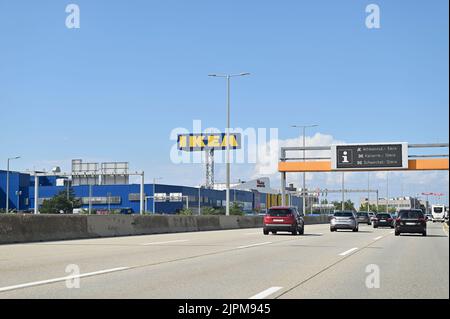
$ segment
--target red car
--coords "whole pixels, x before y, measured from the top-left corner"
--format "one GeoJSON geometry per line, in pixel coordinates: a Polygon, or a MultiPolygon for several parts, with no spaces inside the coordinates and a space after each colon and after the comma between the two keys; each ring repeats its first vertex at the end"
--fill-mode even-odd
{"type": "Polygon", "coordinates": [[[279,231],[291,232],[294,236],[298,234],[303,235],[304,233],[304,218],[302,213],[298,212],[297,208],[294,207],[280,206],[269,208],[267,213],[264,217],[264,222],[263,231],[264,235],[268,235],[270,231],[273,234],[275,234],[279,231]]]}

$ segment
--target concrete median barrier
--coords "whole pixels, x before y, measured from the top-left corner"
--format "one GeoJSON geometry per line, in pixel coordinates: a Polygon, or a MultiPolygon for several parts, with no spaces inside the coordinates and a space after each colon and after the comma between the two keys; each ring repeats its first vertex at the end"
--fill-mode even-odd
{"type": "MultiPolygon", "coordinates": [[[[5,214],[0,216],[0,244],[47,241],[80,239],[104,237],[126,236],[168,233],[220,230],[263,227],[263,216],[230,216],[216,215],[196,216],[166,215],[50,215],[15,215],[5,214]]],[[[328,223],[328,216],[305,216],[305,224],[311,224],[328,223]]]]}
{"type": "Polygon", "coordinates": [[[330,219],[327,215],[322,215],[318,216],[304,216],[305,224],[309,225],[314,224],[325,224],[329,223],[330,219]]]}
{"type": "Polygon", "coordinates": [[[19,242],[30,242],[43,240],[47,241],[63,239],[90,238],[87,229],[87,220],[85,216],[71,215],[64,216],[58,215],[0,215],[0,244],[19,242]]]}

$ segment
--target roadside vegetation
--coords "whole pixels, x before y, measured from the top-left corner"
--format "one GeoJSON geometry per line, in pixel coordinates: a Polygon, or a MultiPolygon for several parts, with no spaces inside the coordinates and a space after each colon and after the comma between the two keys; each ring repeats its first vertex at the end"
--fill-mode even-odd
{"type": "Polygon", "coordinates": [[[81,207],[81,201],[75,197],[74,191],[71,187],[68,191],[62,191],[60,192],[52,198],[44,201],[42,205],[39,210],[40,210],[41,214],[72,214],[73,210],[81,207]]]}

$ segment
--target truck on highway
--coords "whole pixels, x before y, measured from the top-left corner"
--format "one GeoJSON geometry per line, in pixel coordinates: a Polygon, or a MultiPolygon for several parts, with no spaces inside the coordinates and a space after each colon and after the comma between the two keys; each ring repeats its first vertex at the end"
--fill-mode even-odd
{"type": "Polygon", "coordinates": [[[436,222],[444,222],[445,220],[445,216],[446,210],[445,205],[432,205],[432,219],[433,223],[436,222]]]}

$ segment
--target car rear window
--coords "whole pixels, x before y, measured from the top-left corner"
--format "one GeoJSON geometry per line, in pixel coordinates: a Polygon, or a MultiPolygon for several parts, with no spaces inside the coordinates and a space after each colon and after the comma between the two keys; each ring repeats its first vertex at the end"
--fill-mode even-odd
{"type": "Polygon", "coordinates": [[[443,208],[441,207],[435,207],[434,210],[435,213],[442,213],[443,212],[443,208]]]}
{"type": "Polygon", "coordinates": [[[353,213],[351,212],[337,212],[333,215],[337,217],[352,217],[353,215],[353,213]]]}
{"type": "Polygon", "coordinates": [[[388,214],[377,214],[376,216],[379,218],[389,218],[392,216],[388,214]]]}
{"type": "Polygon", "coordinates": [[[399,217],[402,218],[409,218],[413,219],[424,218],[423,213],[418,211],[402,211],[399,213],[399,217]]]}
{"type": "Polygon", "coordinates": [[[269,209],[268,214],[270,216],[286,216],[292,214],[292,210],[288,209],[269,209]]]}

